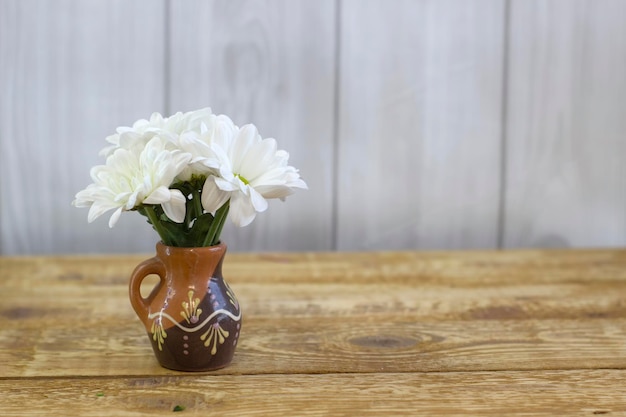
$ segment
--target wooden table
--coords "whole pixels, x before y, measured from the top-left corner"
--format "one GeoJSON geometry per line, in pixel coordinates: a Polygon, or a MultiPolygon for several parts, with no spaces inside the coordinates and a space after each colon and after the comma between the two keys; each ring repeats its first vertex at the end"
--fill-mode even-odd
{"type": "Polygon", "coordinates": [[[626,415],[626,250],[568,251],[328,253],[286,254],[228,254],[223,273],[241,302],[245,317],[240,342],[232,366],[212,373],[180,373],[161,368],[155,360],[147,337],[127,298],[128,277],[135,265],[148,256],[44,257],[0,258],[0,415],[117,416],[170,415],[178,405],[182,415],[438,415],[626,415]]]}

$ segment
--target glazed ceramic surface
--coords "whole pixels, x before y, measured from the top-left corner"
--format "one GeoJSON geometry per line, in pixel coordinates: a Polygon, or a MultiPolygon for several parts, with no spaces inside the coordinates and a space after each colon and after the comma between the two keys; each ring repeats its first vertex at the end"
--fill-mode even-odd
{"type": "Polygon", "coordinates": [[[139,264],[131,276],[129,292],[132,306],[147,330],[155,355],[162,366],[170,369],[186,371],[200,371],[217,369],[228,365],[233,357],[240,333],[242,316],[239,304],[233,292],[222,277],[222,264],[226,251],[224,244],[209,247],[191,248],[172,247],[157,243],[156,256],[139,264]],[[160,280],[147,298],[143,298],[140,291],[141,283],[145,277],[153,274],[159,275],[160,280]]]}

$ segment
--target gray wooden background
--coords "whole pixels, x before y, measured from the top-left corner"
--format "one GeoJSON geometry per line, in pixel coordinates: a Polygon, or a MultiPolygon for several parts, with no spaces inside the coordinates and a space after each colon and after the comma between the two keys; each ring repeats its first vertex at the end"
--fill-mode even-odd
{"type": "Polygon", "coordinates": [[[311,188],[274,205],[243,230],[228,226],[222,237],[233,251],[311,250],[435,249],[623,246],[626,239],[626,0],[317,0],[217,1],[131,0],[0,0],[0,254],[108,253],[151,252],[158,237],[139,215],[127,212],[111,231],[106,217],[87,225],[87,210],[70,207],[74,194],[89,183],[89,167],[102,162],[97,154],[115,128],[159,111],[165,114],[208,106],[232,117],[236,124],[255,123],[264,137],[276,137],[311,188]]]}

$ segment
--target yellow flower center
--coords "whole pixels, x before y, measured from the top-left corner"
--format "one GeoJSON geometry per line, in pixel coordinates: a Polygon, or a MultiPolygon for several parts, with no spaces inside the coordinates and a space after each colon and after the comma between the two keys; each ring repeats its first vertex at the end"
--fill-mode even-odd
{"type": "Polygon", "coordinates": [[[234,174],[234,176],[242,181],[245,185],[249,185],[249,181],[243,176],[239,174],[234,174]]]}

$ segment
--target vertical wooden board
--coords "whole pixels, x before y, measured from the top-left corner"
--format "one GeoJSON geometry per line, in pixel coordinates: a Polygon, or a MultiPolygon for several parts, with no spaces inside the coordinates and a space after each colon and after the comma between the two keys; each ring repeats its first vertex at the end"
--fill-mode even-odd
{"type": "Polygon", "coordinates": [[[0,240],[3,254],[27,254],[84,252],[123,252],[152,249],[158,237],[138,214],[125,214],[113,231],[108,228],[108,215],[88,226],[86,210],[70,206],[76,192],[90,183],[89,168],[105,161],[97,154],[106,144],[104,138],[115,131],[116,126],[126,125],[155,111],[163,111],[164,73],[164,2],[151,0],[94,2],[71,0],[49,2],[42,0],[5,0],[0,3],[0,176],[2,194],[0,200],[0,240]]]}
{"type": "Polygon", "coordinates": [[[267,212],[259,214],[250,226],[240,229],[227,222],[222,237],[232,250],[329,250],[332,244],[333,132],[333,106],[335,75],[335,2],[330,0],[312,2],[286,0],[210,2],[195,1],[171,2],[170,109],[174,112],[209,107],[217,114],[228,114],[237,125],[255,123],[263,137],[276,137],[279,147],[290,152],[290,163],[299,169],[310,190],[298,192],[284,202],[272,201],[267,212]]]}
{"type": "Polygon", "coordinates": [[[506,192],[504,243],[506,247],[623,246],[626,241],[626,76],[626,2],[601,0],[575,1],[522,1],[511,2],[510,27],[510,54],[507,115],[506,192]]]}
{"type": "Polygon", "coordinates": [[[457,248],[493,247],[497,245],[499,203],[504,22],[505,12],[504,1],[376,1],[346,0],[341,3],[341,30],[338,180],[338,248],[343,249],[457,248]]]}

